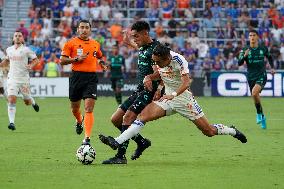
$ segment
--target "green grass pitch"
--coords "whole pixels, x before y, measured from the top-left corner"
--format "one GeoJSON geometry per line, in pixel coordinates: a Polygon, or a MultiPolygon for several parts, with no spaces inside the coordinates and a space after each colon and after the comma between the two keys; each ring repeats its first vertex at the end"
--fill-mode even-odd
{"type": "Polygon", "coordinates": [[[26,107],[20,98],[17,103],[16,131],[12,132],[7,128],[8,122],[6,102],[0,97],[0,189],[51,189],[55,188],[62,189],[92,188],[97,189],[164,189],[182,188],[201,189],[284,189],[284,98],[262,98],[262,102],[267,118],[268,130],[262,130],[255,122],[255,110],[251,98],[198,98],[199,103],[211,123],[235,124],[239,129],[245,133],[248,139],[248,144],[243,144],[230,136],[218,136],[211,138],[206,137],[190,122],[178,115],[165,118],[147,124],[141,134],[152,140],[152,145],[137,161],[131,161],[130,157],[136,146],[134,142],[131,142],[127,153],[128,165],[102,165],[101,161],[114,155],[115,151],[100,143],[97,136],[100,133],[115,136],[119,133],[110,123],[110,116],[116,109],[116,104],[114,98],[100,97],[96,103],[95,110],[95,125],[93,129],[92,145],[96,148],[97,156],[93,164],[88,166],[81,165],[75,158],[75,151],[80,146],[83,136],[75,135],[74,121],[69,108],[69,102],[67,98],[57,98],[37,99],[40,106],[40,112],[36,114],[31,107],[26,107]]]}

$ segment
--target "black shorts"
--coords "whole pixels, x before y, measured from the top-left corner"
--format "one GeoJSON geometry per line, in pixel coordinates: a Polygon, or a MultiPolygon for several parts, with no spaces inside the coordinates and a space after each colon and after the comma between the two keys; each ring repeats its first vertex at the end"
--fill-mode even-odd
{"type": "Polygon", "coordinates": [[[254,80],[248,80],[248,84],[250,89],[251,94],[253,89],[253,88],[255,85],[256,84],[260,85],[261,86],[261,90],[263,89],[267,81],[267,76],[265,73],[265,75],[258,78],[254,80]]]}
{"type": "Polygon", "coordinates": [[[153,92],[145,90],[144,90],[139,89],[134,92],[133,92],[131,96],[126,99],[120,107],[125,113],[128,109],[129,110],[137,114],[137,115],[140,114],[145,107],[152,102],[153,97],[155,93],[155,91],[153,92]]]}
{"type": "Polygon", "coordinates": [[[69,97],[70,101],[75,102],[82,99],[90,98],[97,99],[97,85],[98,81],[97,74],[93,72],[78,72],[73,71],[70,76],[69,81],[69,97]]]}
{"type": "Polygon", "coordinates": [[[114,91],[116,88],[123,88],[123,79],[121,78],[111,78],[111,86],[114,91]]]}

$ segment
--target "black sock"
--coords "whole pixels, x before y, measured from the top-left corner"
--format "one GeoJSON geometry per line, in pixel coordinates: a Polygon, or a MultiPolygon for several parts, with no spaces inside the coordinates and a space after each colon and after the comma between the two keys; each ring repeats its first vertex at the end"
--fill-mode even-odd
{"type": "MultiPolygon", "coordinates": [[[[128,149],[129,140],[126,141],[119,145],[118,150],[116,156],[122,158],[126,153],[127,147],[128,149]]],[[[121,129],[121,133],[122,133],[130,126],[128,125],[122,125],[121,129]]]]}
{"type": "Polygon", "coordinates": [[[257,109],[257,114],[263,114],[263,112],[262,107],[260,103],[255,103],[256,111],[257,109]]]}
{"type": "Polygon", "coordinates": [[[138,145],[143,145],[145,141],[144,137],[138,133],[138,134],[130,139],[134,140],[137,144],[138,145]]]}
{"type": "Polygon", "coordinates": [[[119,93],[115,93],[115,97],[118,104],[121,104],[122,102],[122,93],[121,92],[119,93]]]}

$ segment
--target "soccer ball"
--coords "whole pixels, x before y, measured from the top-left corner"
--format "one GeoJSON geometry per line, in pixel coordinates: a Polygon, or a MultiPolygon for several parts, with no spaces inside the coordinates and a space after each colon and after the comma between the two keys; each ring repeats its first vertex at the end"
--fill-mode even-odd
{"type": "Polygon", "coordinates": [[[92,146],[88,145],[83,145],[79,147],[76,153],[77,160],[83,164],[86,165],[91,164],[95,158],[96,154],[95,150],[92,146]]]}

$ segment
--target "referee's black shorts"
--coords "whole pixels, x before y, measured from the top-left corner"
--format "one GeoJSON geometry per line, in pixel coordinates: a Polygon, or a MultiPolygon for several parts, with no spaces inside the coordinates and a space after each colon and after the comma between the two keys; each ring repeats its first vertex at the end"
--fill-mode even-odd
{"type": "Polygon", "coordinates": [[[96,73],[92,72],[83,72],[73,71],[70,76],[69,81],[69,97],[70,101],[74,102],[78,101],[82,99],[90,98],[97,99],[97,88],[98,78],[96,73]]]}

